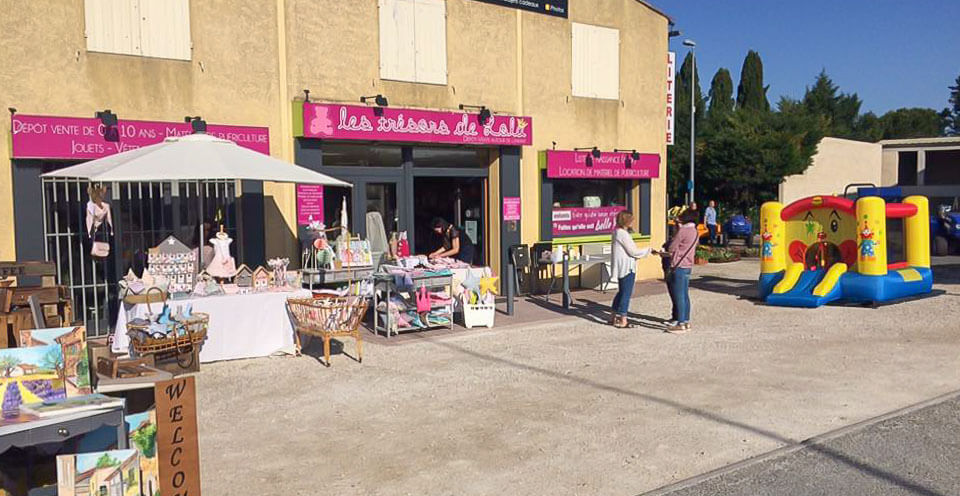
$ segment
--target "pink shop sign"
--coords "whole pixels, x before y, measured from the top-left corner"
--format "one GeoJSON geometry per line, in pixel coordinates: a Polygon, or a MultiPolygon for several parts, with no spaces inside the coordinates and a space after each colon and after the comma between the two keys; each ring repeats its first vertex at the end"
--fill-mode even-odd
{"type": "MultiPolygon", "coordinates": [[[[191,124],[182,122],[169,122],[120,120],[116,127],[117,133],[112,140],[105,138],[104,127],[98,119],[90,118],[55,117],[14,114],[11,122],[13,151],[13,158],[27,158],[81,160],[91,160],[162,142],[166,137],[192,134],[191,124]]],[[[218,125],[210,124],[207,128],[207,134],[233,141],[246,148],[269,155],[269,129],[264,127],[218,125]]]]}
{"type": "Polygon", "coordinates": [[[322,185],[317,185],[297,184],[296,189],[297,211],[298,225],[305,226],[309,225],[313,222],[324,222],[324,190],[322,185]]]}
{"type": "Polygon", "coordinates": [[[304,136],[311,138],[399,142],[438,143],[470,145],[488,145],[523,146],[532,144],[532,119],[528,117],[493,115],[482,125],[477,113],[435,111],[408,109],[378,108],[363,106],[333,104],[305,103],[303,107],[304,136]]]}
{"type": "Polygon", "coordinates": [[[636,159],[631,153],[609,152],[602,152],[599,158],[592,157],[589,151],[573,151],[547,150],[546,155],[547,177],[559,179],[611,179],[634,180],[655,178],[659,177],[660,154],[640,153],[636,159]]]}
{"type": "Polygon", "coordinates": [[[627,208],[620,206],[614,207],[578,208],[554,208],[552,215],[552,233],[554,237],[565,236],[608,234],[613,232],[617,214],[627,208]]]}

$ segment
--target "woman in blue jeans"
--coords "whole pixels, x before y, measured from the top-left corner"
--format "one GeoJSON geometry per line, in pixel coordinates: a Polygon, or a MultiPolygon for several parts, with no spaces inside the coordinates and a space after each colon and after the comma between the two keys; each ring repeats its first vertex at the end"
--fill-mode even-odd
{"type": "Polygon", "coordinates": [[[680,334],[690,330],[690,315],[691,305],[689,295],[689,282],[699,236],[696,226],[697,216],[696,211],[689,209],[679,216],[679,227],[667,246],[666,253],[660,254],[670,260],[666,266],[666,279],[672,303],[672,320],[668,323],[667,332],[680,334]]]}
{"type": "Polygon", "coordinates": [[[618,280],[618,291],[612,303],[612,314],[609,323],[618,328],[627,328],[632,326],[628,322],[627,315],[635,281],[636,259],[643,258],[651,252],[647,249],[639,249],[630,234],[629,227],[633,221],[633,215],[627,211],[621,211],[616,218],[616,227],[612,235],[611,264],[611,275],[618,280]]]}

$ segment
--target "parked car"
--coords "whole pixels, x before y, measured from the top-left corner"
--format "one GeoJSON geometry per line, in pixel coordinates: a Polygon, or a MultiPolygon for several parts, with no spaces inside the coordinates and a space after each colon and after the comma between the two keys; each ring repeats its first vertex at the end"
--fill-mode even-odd
{"type": "Polygon", "coordinates": [[[939,256],[944,256],[954,252],[960,251],[960,212],[952,212],[950,206],[941,206],[938,212],[931,216],[931,223],[930,230],[932,242],[931,244],[932,254],[939,256]]]}
{"type": "Polygon", "coordinates": [[[722,229],[724,235],[722,236],[723,244],[726,246],[731,238],[735,238],[744,239],[747,247],[753,247],[753,234],[752,223],[746,216],[740,215],[734,215],[727,220],[722,229]]]}

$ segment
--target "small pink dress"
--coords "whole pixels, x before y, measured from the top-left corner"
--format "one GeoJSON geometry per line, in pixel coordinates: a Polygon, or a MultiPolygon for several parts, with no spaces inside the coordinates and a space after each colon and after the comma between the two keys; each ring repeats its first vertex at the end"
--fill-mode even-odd
{"type": "Polygon", "coordinates": [[[230,254],[229,247],[233,240],[229,237],[222,239],[216,237],[209,240],[210,244],[214,246],[214,257],[206,269],[207,273],[214,277],[221,278],[230,278],[234,277],[237,271],[234,258],[230,254]]]}

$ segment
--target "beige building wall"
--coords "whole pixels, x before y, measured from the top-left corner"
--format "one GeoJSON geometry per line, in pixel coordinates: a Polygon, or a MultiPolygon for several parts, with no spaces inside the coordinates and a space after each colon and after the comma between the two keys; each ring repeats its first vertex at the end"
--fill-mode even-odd
{"type": "Polygon", "coordinates": [[[883,186],[897,186],[899,179],[899,150],[891,149],[883,149],[882,154],[881,181],[883,186]]]}
{"type": "MultiPolygon", "coordinates": [[[[181,121],[187,115],[199,115],[211,123],[270,127],[271,152],[276,156],[281,142],[278,88],[277,27],[274,0],[207,0],[190,2],[192,60],[184,61],[87,52],[84,31],[84,2],[80,0],[36,0],[28,2],[0,0],[0,107],[14,107],[21,113],[60,116],[93,117],[95,111],[109,108],[122,119],[181,121]]],[[[3,117],[0,123],[0,207],[0,260],[15,259],[11,173],[10,117],[3,117]]]]}
{"type": "MultiPolygon", "coordinates": [[[[39,0],[28,2],[2,1],[0,23],[0,103],[30,114],[91,117],[96,110],[110,108],[122,119],[179,121],[186,115],[201,115],[210,123],[270,127],[271,155],[293,160],[292,101],[309,88],[312,100],[357,103],[359,96],[383,93],[393,106],[455,110],[461,104],[485,105],[495,112],[533,116],[534,145],[523,148],[521,182],[523,203],[522,243],[539,242],[540,224],[538,151],[550,148],[554,140],[561,149],[597,145],[601,150],[630,149],[662,155],[660,178],[652,181],[650,245],[659,246],[664,240],[666,64],[668,18],[638,0],[571,0],[569,20],[470,0],[446,0],[448,84],[434,85],[380,80],[379,71],[379,32],[377,0],[191,0],[192,61],[179,61],[86,52],[83,0],[39,0]],[[617,28],[620,33],[620,99],[608,100],[572,97],[571,22],[617,28]]],[[[267,256],[294,251],[295,200],[292,186],[266,184],[267,256]]],[[[0,198],[0,259],[15,258],[10,168],[9,118],[0,120],[0,198]]],[[[641,277],[659,275],[659,261],[641,262],[641,277]]],[[[499,197],[491,194],[491,212],[499,210],[499,197]]],[[[498,177],[496,160],[490,178],[498,177]]]]}
{"type": "Polygon", "coordinates": [[[818,195],[841,195],[848,184],[859,183],[871,183],[879,186],[882,185],[881,168],[881,145],[837,138],[827,137],[821,140],[811,165],[803,174],[788,176],[779,186],[779,201],[785,205],[802,198],[818,195]]]}

